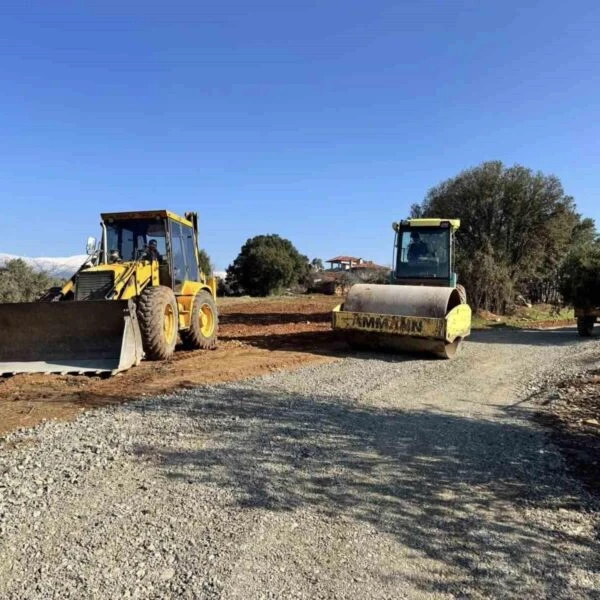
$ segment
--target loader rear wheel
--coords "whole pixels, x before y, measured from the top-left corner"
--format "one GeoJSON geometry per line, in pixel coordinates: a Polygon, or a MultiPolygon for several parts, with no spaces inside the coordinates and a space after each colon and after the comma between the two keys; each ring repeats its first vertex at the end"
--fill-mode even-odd
{"type": "Polygon", "coordinates": [[[581,337],[589,337],[593,335],[593,330],[596,319],[595,317],[578,317],[577,322],[577,328],[578,332],[581,337]]]}
{"type": "Polygon", "coordinates": [[[181,332],[182,340],[186,348],[193,349],[212,349],[216,348],[217,340],[218,316],[216,304],[211,294],[204,290],[198,293],[193,302],[190,320],[190,329],[181,332]]]}
{"type": "Polygon", "coordinates": [[[151,360],[167,360],[173,355],[177,341],[178,327],[178,314],[176,298],[172,290],[164,286],[146,288],[140,296],[137,310],[143,346],[147,358],[151,360]]]}

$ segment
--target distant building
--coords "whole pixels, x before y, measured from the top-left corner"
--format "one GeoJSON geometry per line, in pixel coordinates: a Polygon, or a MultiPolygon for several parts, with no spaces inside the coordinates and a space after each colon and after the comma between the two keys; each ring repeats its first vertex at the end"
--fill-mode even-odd
{"type": "Polygon", "coordinates": [[[350,271],[373,270],[389,270],[389,267],[377,264],[371,261],[364,261],[364,260],[359,263],[351,267],[350,271]]]}
{"type": "Polygon", "coordinates": [[[326,260],[325,262],[330,264],[330,270],[334,271],[338,271],[349,270],[354,266],[358,265],[362,262],[362,258],[360,258],[349,256],[338,256],[331,259],[326,260]]]}
{"type": "Polygon", "coordinates": [[[345,256],[339,256],[326,260],[325,262],[330,264],[329,271],[344,271],[371,270],[388,270],[388,267],[376,264],[372,261],[366,261],[359,257],[345,256]]]}
{"type": "Polygon", "coordinates": [[[382,283],[387,281],[390,268],[358,257],[348,256],[337,256],[323,262],[329,263],[330,268],[316,274],[309,286],[309,291],[313,293],[344,295],[354,283],[382,283]]]}

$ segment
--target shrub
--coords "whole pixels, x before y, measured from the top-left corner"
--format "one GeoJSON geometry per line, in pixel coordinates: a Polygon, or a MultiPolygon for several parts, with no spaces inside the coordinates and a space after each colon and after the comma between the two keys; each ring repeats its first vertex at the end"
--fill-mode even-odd
{"type": "Polygon", "coordinates": [[[275,234],[269,235],[259,235],[247,240],[234,262],[227,268],[227,282],[238,293],[243,293],[255,296],[264,296],[280,292],[292,285],[305,282],[311,268],[307,257],[300,254],[290,241],[275,234]]]}

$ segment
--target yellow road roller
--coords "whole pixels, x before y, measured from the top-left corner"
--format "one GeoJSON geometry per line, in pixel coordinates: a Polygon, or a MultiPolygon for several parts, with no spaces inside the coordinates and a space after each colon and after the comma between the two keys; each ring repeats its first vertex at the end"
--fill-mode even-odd
{"type": "Polygon", "coordinates": [[[457,284],[457,277],[454,270],[455,234],[461,225],[458,219],[419,218],[395,222],[394,261],[390,276],[390,284],[356,284],[351,287],[343,303],[332,310],[332,329],[342,331],[352,348],[410,352],[426,352],[449,360],[456,355],[463,340],[471,333],[471,309],[467,303],[465,288],[457,284]]]}
{"type": "Polygon", "coordinates": [[[171,358],[179,338],[189,349],[210,349],[216,346],[218,320],[215,279],[206,277],[199,264],[197,212],[190,212],[181,216],[166,210],[107,213],[101,215],[102,238],[99,243],[92,236],[87,243],[88,259],[63,287],[49,289],[38,302],[0,304],[0,374],[33,373],[116,373],[138,364],[142,359],[163,360],[171,358]]]}

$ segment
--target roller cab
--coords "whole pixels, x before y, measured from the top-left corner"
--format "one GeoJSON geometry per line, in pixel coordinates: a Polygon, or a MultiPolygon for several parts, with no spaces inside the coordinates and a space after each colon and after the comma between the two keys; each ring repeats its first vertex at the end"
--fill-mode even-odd
{"type": "Polygon", "coordinates": [[[427,352],[443,358],[454,358],[462,342],[471,332],[471,309],[467,303],[465,289],[456,285],[456,275],[453,271],[454,235],[460,224],[458,220],[430,219],[414,219],[393,225],[396,233],[395,248],[395,264],[391,274],[390,285],[359,284],[352,286],[344,302],[332,311],[332,328],[342,332],[351,346],[360,349],[370,348],[403,352],[427,352]]]}

